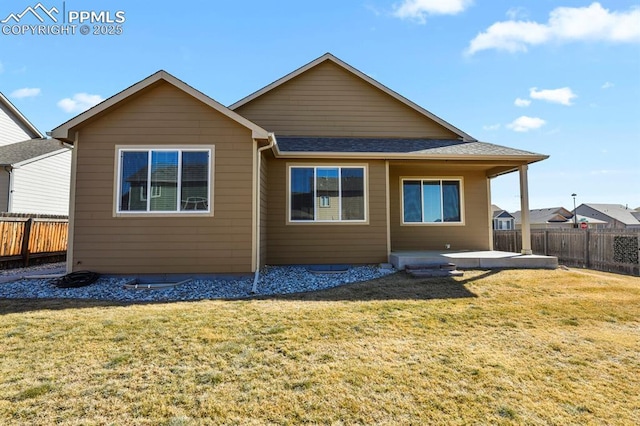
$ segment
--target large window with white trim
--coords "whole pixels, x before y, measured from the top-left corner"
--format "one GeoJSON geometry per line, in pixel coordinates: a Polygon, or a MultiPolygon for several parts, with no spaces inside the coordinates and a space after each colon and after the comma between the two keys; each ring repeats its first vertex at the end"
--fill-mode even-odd
{"type": "Polygon", "coordinates": [[[136,213],[205,213],[210,212],[212,153],[212,149],[118,149],[118,179],[117,212],[136,213]]]}
{"type": "Polygon", "coordinates": [[[289,170],[289,221],[294,222],[366,222],[366,197],[365,166],[291,166],[289,170]]]}
{"type": "Polygon", "coordinates": [[[431,224],[462,223],[462,179],[434,179],[430,178],[420,179],[408,178],[402,180],[402,191],[403,223],[408,224],[420,223],[431,224]]]}

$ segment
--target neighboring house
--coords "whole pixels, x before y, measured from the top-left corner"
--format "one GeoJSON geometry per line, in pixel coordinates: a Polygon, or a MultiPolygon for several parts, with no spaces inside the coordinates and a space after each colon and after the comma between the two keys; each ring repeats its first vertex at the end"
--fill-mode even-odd
{"type": "Polygon", "coordinates": [[[265,264],[356,264],[386,262],[392,250],[457,250],[492,250],[492,219],[490,201],[490,178],[518,170],[524,206],[528,206],[527,166],[548,156],[477,141],[472,137],[328,53],[227,108],[164,71],[157,72],[54,129],[51,136],[73,145],[72,190],[68,262],[68,270],[88,269],[105,273],[248,273],[265,264]]]}
{"type": "Polygon", "coordinates": [[[38,214],[67,215],[68,209],[71,163],[71,151],[63,146],[60,141],[53,139],[33,139],[0,147],[0,212],[38,214]]]}
{"type": "Polygon", "coordinates": [[[63,146],[60,141],[48,139],[33,126],[7,98],[0,93],[0,213],[6,212],[13,213],[68,215],[71,162],[71,151],[63,146]]]}
{"type": "MultiPolygon", "coordinates": [[[[603,228],[606,224],[604,221],[579,215],[575,218],[572,212],[565,208],[561,207],[551,207],[553,208],[534,209],[529,211],[530,229],[547,229],[570,228],[574,228],[576,224],[587,223],[589,229],[598,229],[603,228]]],[[[519,211],[513,213],[516,229],[521,229],[521,212],[519,211]]]]}
{"type": "Polygon", "coordinates": [[[515,229],[515,224],[514,217],[510,213],[503,209],[495,205],[492,205],[493,221],[493,230],[511,230],[515,229]]]}
{"type": "Polygon", "coordinates": [[[45,138],[45,137],[8,99],[0,92],[0,146],[12,144],[30,139],[45,138]]]}
{"type": "Polygon", "coordinates": [[[640,229],[640,212],[619,204],[595,204],[589,203],[587,204],[582,204],[575,209],[577,213],[586,217],[600,220],[606,222],[606,228],[611,229],[640,229]]]}

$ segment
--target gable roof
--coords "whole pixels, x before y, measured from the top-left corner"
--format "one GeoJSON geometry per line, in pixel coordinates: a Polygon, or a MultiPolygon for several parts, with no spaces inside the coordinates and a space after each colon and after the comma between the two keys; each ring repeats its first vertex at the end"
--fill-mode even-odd
{"type": "Polygon", "coordinates": [[[253,138],[258,139],[267,139],[269,134],[266,130],[238,114],[206,95],[185,83],[164,70],[161,70],[155,73],[109,98],[97,105],[73,118],[52,130],[51,135],[52,137],[63,140],[70,143],[74,143],[74,133],[73,129],[87,121],[101,114],[130,97],[153,85],[163,81],[172,85],[202,102],[222,114],[251,130],[253,138]]]}
{"type": "Polygon", "coordinates": [[[38,130],[1,92],[0,91],[0,103],[5,107],[4,109],[8,110],[14,118],[25,130],[31,138],[45,138],[45,135],[38,130]]]}
{"type": "MultiPolygon", "coordinates": [[[[640,220],[637,216],[637,212],[636,211],[619,204],[590,204],[585,203],[584,205],[622,223],[626,225],[640,225],[640,220]]],[[[580,206],[575,210],[579,210],[581,206],[580,206]]]]}
{"type": "Polygon", "coordinates": [[[476,139],[442,119],[433,114],[422,107],[406,98],[336,57],[329,53],[325,54],[279,79],[229,106],[230,110],[235,110],[274,89],[326,61],[329,61],[356,76],[412,109],[424,116],[434,121],[457,135],[464,141],[476,141],[476,139]]]}
{"type": "Polygon", "coordinates": [[[493,218],[508,218],[512,219],[515,217],[505,210],[494,204],[491,205],[491,206],[493,218]]]}
{"type": "Polygon", "coordinates": [[[60,141],[55,139],[32,139],[3,146],[0,146],[0,166],[16,166],[28,161],[41,157],[50,156],[47,154],[53,154],[58,152],[67,150],[68,148],[63,147],[60,141]]]}

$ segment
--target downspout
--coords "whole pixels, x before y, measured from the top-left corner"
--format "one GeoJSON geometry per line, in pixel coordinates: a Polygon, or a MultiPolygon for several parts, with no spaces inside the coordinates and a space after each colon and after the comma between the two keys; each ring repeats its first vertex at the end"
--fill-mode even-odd
{"type": "Polygon", "coordinates": [[[7,212],[10,213],[11,211],[12,203],[13,181],[13,167],[11,166],[5,166],[4,169],[7,172],[8,176],[8,182],[7,203],[7,212]]]}
{"type": "Polygon", "coordinates": [[[257,149],[257,154],[256,193],[256,230],[256,251],[255,255],[256,259],[256,268],[251,293],[257,293],[257,286],[259,279],[260,263],[261,241],[261,166],[262,152],[273,147],[275,144],[275,135],[269,132],[268,136],[269,144],[257,149]]]}

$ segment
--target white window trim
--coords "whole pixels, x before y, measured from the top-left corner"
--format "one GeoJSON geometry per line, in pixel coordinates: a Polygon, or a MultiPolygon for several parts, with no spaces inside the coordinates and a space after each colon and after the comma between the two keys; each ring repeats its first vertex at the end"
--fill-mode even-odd
{"type": "MultiPolygon", "coordinates": [[[[169,217],[206,216],[210,217],[214,216],[214,193],[215,159],[215,145],[115,145],[113,204],[113,217],[169,217]],[[209,195],[208,210],[168,211],[123,211],[119,210],[119,205],[121,185],[121,153],[129,151],[180,151],[184,152],[193,151],[209,151],[209,170],[208,179],[209,195]]],[[[181,176],[182,161],[178,162],[178,176],[181,176]]]]}
{"type": "MultiPolygon", "coordinates": [[[[369,211],[368,194],[369,190],[368,185],[368,164],[342,163],[329,163],[325,164],[317,163],[293,163],[287,164],[286,189],[287,193],[286,202],[285,220],[287,225],[369,225],[369,211]],[[359,220],[291,220],[291,207],[292,203],[291,198],[292,194],[291,189],[291,174],[293,168],[311,168],[316,169],[321,168],[356,168],[363,169],[364,189],[363,197],[364,199],[364,220],[359,220]]],[[[338,197],[338,208],[341,212],[341,197],[338,197]]],[[[316,198],[316,189],[314,185],[314,201],[316,198]]]]}
{"type": "Polygon", "coordinates": [[[324,195],[322,196],[320,196],[320,203],[319,207],[322,208],[329,208],[331,207],[331,203],[330,199],[331,197],[324,195]]]}
{"type": "Polygon", "coordinates": [[[446,226],[465,226],[465,203],[464,178],[461,176],[405,176],[400,177],[399,188],[400,210],[400,220],[401,226],[435,226],[439,227],[446,226]],[[416,181],[414,180],[425,181],[459,181],[460,185],[460,212],[461,220],[458,222],[405,222],[404,217],[404,181],[416,181]]]}

